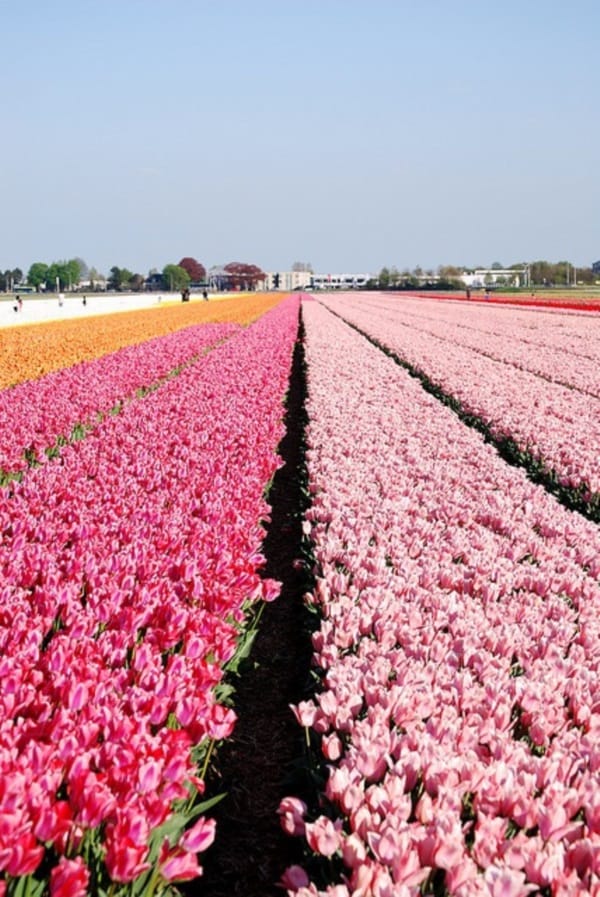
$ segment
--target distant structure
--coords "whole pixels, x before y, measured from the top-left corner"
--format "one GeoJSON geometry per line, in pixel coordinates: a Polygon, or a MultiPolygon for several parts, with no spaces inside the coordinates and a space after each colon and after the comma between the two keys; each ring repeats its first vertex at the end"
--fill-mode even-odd
{"type": "Polygon", "coordinates": [[[304,289],[309,290],[349,290],[364,287],[374,275],[362,273],[358,274],[348,273],[324,274],[314,273],[309,270],[293,270],[289,271],[269,272],[264,283],[264,289],[271,290],[291,291],[304,289]]]}
{"type": "Polygon", "coordinates": [[[329,273],[327,274],[315,274],[311,275],[311,288],[317,290],[321,289],[328,290],[347,290],[364,288],[369,280],[374,279],[374,275],[367,273],[329,273]]]}
{"type": "Polygon", "coordinates": [[[300,271],[295,270],[289,271],[268,272],[264,284],[263,289],[270,290],[279,290],[287,292],[302,289],[306,289],[310,284],[313,274],[309,271],[300,271]]]}
{"type": "Polygon", "coordinates": [[[592,271],[596,274],[600,274],[600,260],[595,262],[591,264],[592,271]]]}
{"type": "Polygon", "coordinates": [[[465,285],[470,288],[480,288],[490,286],[502,285],[519,287],[523,285],[528,286],[528,269],[526,268],[513,268],[509,269],[493,268],[486,269],[482,268],[473,270],[465,271],[461,274],[460,278],[465,285]]]}

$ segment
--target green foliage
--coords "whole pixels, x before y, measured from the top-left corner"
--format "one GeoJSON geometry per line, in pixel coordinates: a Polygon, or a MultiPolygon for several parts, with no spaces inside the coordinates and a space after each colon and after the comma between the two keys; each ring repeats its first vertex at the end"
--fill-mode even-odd
{"type": "Polygon", "coordinates": [[[0,291],[5,291],[11,289],[16,285],[22,283],[23,273],[18,267],[14,269],[8,269],[2,273],[0,271],[0,291]]]}
{"type": "Polygon", "coordinates": [[[110,270],[107,285],[110,290],[121,291],[128,288],[134,276],[132,272],[125,268],[120,268],[117,266],[113,266],[110,270]]]}
{"type": "Polygon", "coordinates": [[[178,265],[173,264],[169,264],[164,267],[162,274],[165,284],[168,289],[172,291],[180,291],[186,289],[190,283],[190,275],[186,270],[178,265]]]}
{"type": "Polygon", "coordinates": [[[390,271],[387,267],[383,267],[379,273],[379,286],[381,289],[385,289],[389,288],[390,284],[391,276],[390,271]]]}
{"type": "Polygon", "coordinates": [[[58,290],[64,290],[76,287],[79,282],[81,274],[79,261],[75,259],[54,262],[49,265],[46,272],[46,288],[52,290],[56,290],[58,285],[58,290]]]}
{"type": "Polygon", "coordinates": [[[27,277],[27,281],[30,286],[32,286],[39,291],[40,287],[48,281],[48,271],[49,267],[46,263],[40,262],[35,262],[30,267],[27,277]]]}

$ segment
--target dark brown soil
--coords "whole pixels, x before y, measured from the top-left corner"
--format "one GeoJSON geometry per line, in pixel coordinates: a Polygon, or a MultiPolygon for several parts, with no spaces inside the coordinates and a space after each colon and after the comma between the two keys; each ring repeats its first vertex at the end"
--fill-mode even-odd
{"type": "Polygon", "coordinates": [[[300,339],[295,349],[286,416],[287,431],[279,450],[285,464],[277,473],[269,495],[272,517],[263,549],[268,561],[264,574],[283,583],[279,599],[265,606],[249,662],[235,683],[234,707],[239,717],[233,735],[220,747],[207,781],[207,796],[223,792],[228,794],[212,812],[217,820],[217,839],[201,860],[204,870],[204,877],[180,889],[188,897],[282,897],[283,891],[277,884],[287,866],[300,860],[298,843],[280,830],[277,810],[281,797],[294,792],[289,778],[302,751],[301,732],[288,706],[304,698],[308,680],[311,650],[306,617],[302,597],[307,587],[306,573],[293,564],[301,555],[301,530],[303,502],[304,401],[305,391],[302,345],[300,339]]]}

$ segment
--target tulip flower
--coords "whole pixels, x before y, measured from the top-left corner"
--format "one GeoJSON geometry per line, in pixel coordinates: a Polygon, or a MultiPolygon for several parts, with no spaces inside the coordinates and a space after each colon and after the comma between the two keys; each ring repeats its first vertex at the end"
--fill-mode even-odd
{"type": "MultiPolygon", "coordinates": [[[[527,407],[535,385],[513,403],[513,372],[476,381],[469,374],[495,367],[466,345],[466,327],[452,320],[449,339],[423,303],[379,297],[334,296],[303,305],[308,388],[307,462],[312,503],[303,529],[313,544],[315,584],[309,599],[322,618],[312,638],[315,663],[324,673],[315,699],[293,708],[297,721],[317,732],[328,770],[324,797],[332,817],[303,815],[305,846],[319,856],[339,856],[354,896],[401,894],[442,886],[459,897],[522,897],[543,887],[563,896],[594,892],[597,861],[591,840],[599,827],[597,776],[600,766],[593,744],[600,731],[600,707],[595,699],[600,628],[599,535],[596,526],[562,508],[552,496],[500,459],[473,429],[469,429],[355,328],[433,371],[454,376],[462,400],[483,394],[486,403],[469,410],[481,414],[497,407],[496,430],[514,435],[517,408],[527,407]],[[436,338],[422,333],[422,315],[436,338]]],[[[314,893],[315,884],[302,882],[292,894],[314,893]]]]}

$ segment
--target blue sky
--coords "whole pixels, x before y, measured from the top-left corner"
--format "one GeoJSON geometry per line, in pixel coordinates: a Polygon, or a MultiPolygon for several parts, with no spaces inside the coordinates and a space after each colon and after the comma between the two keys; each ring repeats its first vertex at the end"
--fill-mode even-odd
{"type": "Polygon", "coordinates": [[[215,0],[0,0],[1,178],[3,207],[0,247],[0,269],[79,256],[105,274],[114,264],[144,274],[190,254],[208,266],[235,260],[257,263],[267,270],[287,269],[297,260],[309,261],[317,271],[378,271],[383,265],[436,267],[440,264],[504,264],[542,258],[586,265],[600,258],[599,97],[600,4],[593,0],[564,2],[459,0],[215,0]]]}

